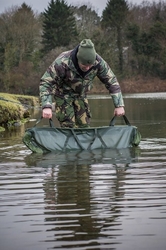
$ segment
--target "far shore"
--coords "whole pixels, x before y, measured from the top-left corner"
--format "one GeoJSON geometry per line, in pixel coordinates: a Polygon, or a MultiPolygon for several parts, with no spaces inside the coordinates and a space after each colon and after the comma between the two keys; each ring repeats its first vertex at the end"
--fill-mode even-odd
{"type": "MultiPolygon", "coordinates": [[[[20,123],[26,122],[30,117],[28,109],[28,107],[33,107],[40,106],[40,102],[39,97],[24,95],[12,94],[4,93],[0,93],[0,132],[5,130],[5,127],[9,125],[14,125],[14,124],[19,122],[20,123]]],[[[121,89],[123,94],[128,94],[149,93],[153,93],[166,92],[166,80],[161,80],[153,78],[149,78],[136,77],[138,78],[133,78],[133,80],[125,80],[120,82],[121,89]]],[[[100,94],[107,94],[109,95],[108,91],[102,83],[97,83],[94,87],[89,94],[89,95],[100,94]]]]}

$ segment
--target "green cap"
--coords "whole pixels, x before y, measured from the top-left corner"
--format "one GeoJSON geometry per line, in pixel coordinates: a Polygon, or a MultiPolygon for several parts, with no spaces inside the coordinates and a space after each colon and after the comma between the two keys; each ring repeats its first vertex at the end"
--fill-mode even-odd
{"type": "Polygon", "coordinates": [[[96,52],[94,46],[94,45],[90,39],[86,39],[82,40],[79,46],[78,53],[77,51],[77,56],[78,62],[84,65],[90,65],[94,64],[94,63],[96,59],[96,52]]]}

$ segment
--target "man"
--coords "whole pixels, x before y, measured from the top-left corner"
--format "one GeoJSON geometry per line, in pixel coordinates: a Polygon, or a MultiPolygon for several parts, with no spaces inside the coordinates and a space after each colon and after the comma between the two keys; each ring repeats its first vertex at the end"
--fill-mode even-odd
{"type": "Polygon", "coordinates": [[[39,91],[42,103],[42,114],[43,118],[52,118],[52,95],[54,95],[56,106],[56,116],[59,122],[61,127],[69,127],[73,128],[80,127],[90,127],[90,122],[91,114],[88,103],[87,96],[88,91],[92,88],[93,79],[97,76],[102,83],[103,83],[110,93],[115,107],[114,115],[121,116],[125,114],[124,108],[124,104],[120,86],[115,76],[108,65],[101,56],[96,53],[94,45],[90,39],[84,39],[77,47],[72,50],[61,53],[50,66],[42,77],[40,83],[39,91]]]}

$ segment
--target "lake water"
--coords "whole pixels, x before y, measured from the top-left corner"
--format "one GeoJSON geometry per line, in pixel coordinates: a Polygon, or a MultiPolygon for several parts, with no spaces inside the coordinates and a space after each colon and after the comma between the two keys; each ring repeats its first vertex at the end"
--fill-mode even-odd
{"type": "MultiPolygon", "coordinates": [[[[165,110],[166,102],[166,93],[124,95],[126,114],[131,124],[137,126],[142,135],[142,140],[138,148],[115,150],[98,150],[81,152],[59,153],[51,153],[44,155],[33,154],[22,142],[22,137],[26,128],[34,125],[36,121],[32,121],[20,127],[12,128],[0,134],[0,250],[40,250],[61,249],[88,250],[92,249],[127,250],[166,250],[166,114],[165,110]]],[[[108,125],[113,113],[112,100],[107,96],[91,96],[89,100],[93,116],[91,126],[103,126],[108,125]]],[[[41,110],[34,109],[31,118],[35,119],[41,117],[41,110]]],[[[118,118],[117,123],[122,123],[121,118],[118,118]]],[[[55,116],[53,121],[58,125],[55,116]]]]}

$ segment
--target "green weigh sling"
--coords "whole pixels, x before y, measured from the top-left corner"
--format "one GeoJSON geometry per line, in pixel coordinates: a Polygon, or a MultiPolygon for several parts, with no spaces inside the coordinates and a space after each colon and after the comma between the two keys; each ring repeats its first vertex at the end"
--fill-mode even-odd
{"type": "Polygon", "coordinates": [[[42,118],[36,123],[34,127],[26,129],[23,139],[24,144],[34,153],[43,153],[60,151],[79,150],[109,149],[114,148],[125,148],[139,145],[141,139],[141,135],[136,126],[132,126],[129,122],[126,116],[123,116],[126,125],[115,125],[116,116],[114,116],[110,122],[109,126],[98,127],[82,128],[59,128],[54,126],[52,119],[49,119],[49,127],[37,127],[36,125],[40,122],[42,118]]]}

